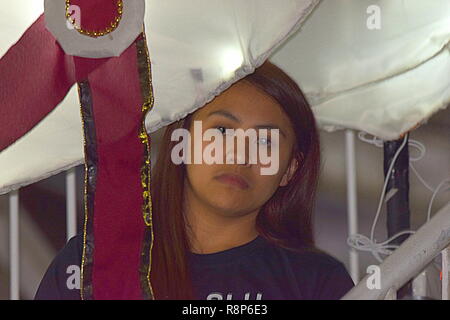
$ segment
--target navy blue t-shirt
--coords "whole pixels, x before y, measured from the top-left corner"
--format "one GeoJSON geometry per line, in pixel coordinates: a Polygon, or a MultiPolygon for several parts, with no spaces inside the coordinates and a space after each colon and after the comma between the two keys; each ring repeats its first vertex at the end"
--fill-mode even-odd
{"type": "MultiPolygon", "coordinates": [[[[189,262],[194,289],[198,300],[331,300],[339,299],[355,285],[343,264],[328,254],[316,251],[296,252],[273,245],[260,235],[253,240],[243,245],[215,253],[207,254],[189,253],[189,262]]],[[[82,254],[82,236],[78,235],[72,238],[51,263],[40,284],[35,299],[54,299],[75,300],[80,299],[79,280],[79,270],[82,254]]]]}

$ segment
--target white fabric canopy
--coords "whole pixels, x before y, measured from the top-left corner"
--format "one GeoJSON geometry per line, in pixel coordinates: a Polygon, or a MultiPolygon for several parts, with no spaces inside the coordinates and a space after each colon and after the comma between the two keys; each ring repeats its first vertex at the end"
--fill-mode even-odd
{"type": "MultiPolygon", "coordinates": [[[[374,2],[367,0],[322,1],[307,20],[303,28],[274,53],[277,48],[300,26],[317,1],[297,0],[274,1],[270,0],[193,0],[146,1],[146,27],[152,70],[155,106],[146,119],[147,130],[151,132],[180,118],[202,106],[239,79],[251,72],[269,57],[296,80],[308,97],[321,128],[329,131],[342,128],[351,128],[365,131],[387,140],[395,139],[448,104],[450,100],[450,57],[448,45],[450,38],[450,1],[444,0],[376,1],[380,11],[381,29],[369,30],[366,23],[373,16],[365,10],[374,2]]],[[[62,104],[25,136],[0,154],[0,194],[42,179],[83,162],[82,128],[76,91],[74,87],[62,104]]],[[[0,7],[0,57],[43,11],[42,1],[14,0],[8,8],[0,7]]]]}
{"type": "Polygon", "coordinates": [[[295,78],[309,99],[321,128],[330,131],[345,128],[361,130],[386,140],[394,140],[420,123],[425,122],[430,116],[450,103],[450,0],[434,0],[430,1],[416,0],[395,1],[387,0],[345,0],[343,1],[322,1],[316,9],[300,32],[295,35],[272,56],[271,60],[295,78]],[[367,25],[371,26],[379,17],[380,29],[369,29],[367,25]]]}

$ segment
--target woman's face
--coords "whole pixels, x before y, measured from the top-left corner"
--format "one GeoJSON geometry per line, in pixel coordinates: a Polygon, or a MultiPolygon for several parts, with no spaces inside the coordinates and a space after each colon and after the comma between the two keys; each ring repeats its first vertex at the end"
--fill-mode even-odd
{"type": "Polygon", "coordinates": [[[276,101],[258,88],[245,81],[239,81],[202,108],[193,114],[189,130],[192,138],[191,154],[193,154],[194,141],[201,142],[202,153],[212,141],[204,141],[203,134],[208,129],[218,130],[217,134],[223,135],[223,159],[222,163],[206,164],[203,158],[202,164],[186,164],[187,173],[185,187],[188,195],[187,199],[194,197],[197,202],[225,216],[241,216],[259,210],[270,198],[279,187],[286,185],[297,167],[297,160],[290,161],[295,139],[294,131],[288,117],[276,101]],[[269,175],[263,175],[261,169],[271,166],[266,163],[262,164],[258,156],[255,164],[250,162],[250,143],[256,144],[259,148],[267,144],[272,153],[278,147],[279,155],[278,159],[270,159],[278,162],[278,170],[269,175]],[[225,129],[239,129],[253,129],[258,135],[256,141],[246,140],[244,152],[239,153],[236,138],[230,138],[234,145],[234,153],[227,142],[225,129]],[[275,143],[275,136],[269,134],[266,139],[258,133],[260,128],[278,129],[279,142],[275,143]],[[201,121],[202,130],[194,130],[194,121],[201,121]],[[227,163],[227,157],[233,157],[234,164],[227,163]],[[245,163],[236,164],[238,157],[245,163]]]}

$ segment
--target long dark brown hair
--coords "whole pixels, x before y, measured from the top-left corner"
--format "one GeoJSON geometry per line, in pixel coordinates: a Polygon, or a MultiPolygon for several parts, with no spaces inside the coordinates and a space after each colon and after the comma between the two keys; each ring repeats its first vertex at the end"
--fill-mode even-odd
{"type": "MultiPolygon", "coordinates": [[[[308,102],[299,87],[285,72],[271,62],[267,61],[251,74],[240,80],[248,82],[262,90],[277,101],[291,121],[296,137],[296,142],[291,156],[297,159],[299,166],[288,185],[279,188],[261,209],[256,218],[256,227],[259,234],[272,243],[290,250],[314,249],[312,218],[320,169],[320,153],[319,136],[314,116],[308,102]]],[[[185,165],[175,165],[171,160],[171,150],[179,141],[171,141],[172,132],[178,128],[189,129],[192,113],[185,118],[171,124],[166,129],[156,163],[152,172],[152,192],[154,231],[154,246],[152,252],[151,282],[156,299],[195,299],[190,277],[187,255],[190,249],[183,210],[185,165]]]]}

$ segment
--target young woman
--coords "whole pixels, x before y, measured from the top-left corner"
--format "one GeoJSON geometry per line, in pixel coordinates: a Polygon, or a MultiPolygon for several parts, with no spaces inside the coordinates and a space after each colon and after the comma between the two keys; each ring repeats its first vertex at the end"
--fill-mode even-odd
{"type": "MultiPolygon", "coordinates": [[[[152,252],[151,282],[156,299],[260,300],[273,299],[340,299],[354,284],[342,263],[314,246],[312,223],[316,190],[320,171],[320,152],[319,137],[314,116],[303,94],[295,82],[273,63],[266,62],[253,73],[236,83],[202,108],[167,127],[152,174],[152,193],[154,232],[154,244],[152,252]],[[173,150],[180,143],[171,137],[180,128],[190,133],[193,144],[200,143],[202,153],[210,143],[203,140],[203,133],[212,128],[225,136],[233,129],[254,130],[265,129],[278,131],[278,139],[271,135],[257,137],[255,144],[269,148],[272,155],[277,153],[275,174],[263,175],[260,169],[267,168],[270,164],[250,160],[250,138],[242,155],[236,146],[231,155],[235,163],[227,163],[228,151],[224,146],[222,163],[176,163],[173,150]],[[202,130],[196,130],[195,125],[200,123],[202,130]]],[[[70,241],[53,262],[43,279],[36,295],[36,299],[79,299],[79,290],[68,290],[65,268],[72,263],[80,265],[82,240],[80,235],[70,241]]],[[[194,153],[192,144],[189,155],[194,153]]]]}

